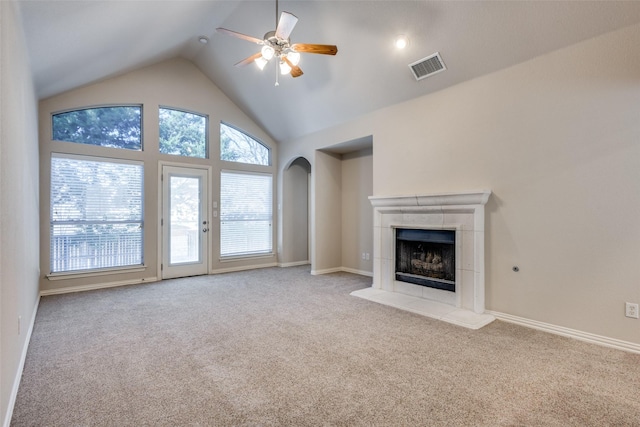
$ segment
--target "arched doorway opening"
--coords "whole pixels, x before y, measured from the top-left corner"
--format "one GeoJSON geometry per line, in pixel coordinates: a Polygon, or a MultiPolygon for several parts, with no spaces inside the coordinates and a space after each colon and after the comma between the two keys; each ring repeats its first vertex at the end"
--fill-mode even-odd
{"type": "Polygon", "coordinates": [[[302,157],[294,159],[283,172],[282,236],[282,249],[280,255],[279,264],[283,267],[309,264],[311,260],[310,249],[310,229],[309,224],[310,206],[310,183],[311,165],[308,160],[302,157]]]}

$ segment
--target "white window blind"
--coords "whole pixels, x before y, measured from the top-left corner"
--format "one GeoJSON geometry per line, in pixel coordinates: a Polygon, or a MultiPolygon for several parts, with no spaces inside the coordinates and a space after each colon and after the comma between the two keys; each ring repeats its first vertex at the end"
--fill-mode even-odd
{"type": "Polygon", "coordinates": [[[50,261],[51,273],[139,265],[143,264],[143,168],[142,163],[55,154],[51,160],[51,219],[50,226],[51,248],[50,261]]]}
{"type": "Polygon", "coordinates": [[[272,230],[272,176],[268,174],[246,173],[223,171],[221,175],[221,192],[220,213],[221,229],[220,233],[221,245],[221,256],[236,256],[249,255],[272,252],[273,235],[272,230]]]}

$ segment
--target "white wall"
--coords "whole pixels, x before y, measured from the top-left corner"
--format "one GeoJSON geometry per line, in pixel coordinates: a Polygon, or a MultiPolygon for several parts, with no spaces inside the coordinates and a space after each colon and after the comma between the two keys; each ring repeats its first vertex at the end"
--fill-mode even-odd
{"type": "MultiPolygon", "coordinates": [[[[40,187],[46,189],[41,195],[41,271],[40,286],[43,291],[56,292],[104,285],[134,283],[155,280],[162,276],[159,270],[159,168],[159,162],[176,162],[189,165],[211,167],[212,173],[210,180],[210,201],[219,203],[220,171],[229,168],[246,171],[272,173],[274,177],[273,194],[276,188],[277,150],[275,142],[233,103],[191,62],[181,59],[173,59],[40,101],[39,136],[42,160],[40,167],[41,176],[40,187]],[[144,162],[144,217],[145,270],[141,272],[118,272],[108,275],[67,278],[53,281],[47,278],[49,271],[49,198],[50,154],[56,152],[100,156],[115,156],[144,162]],[[56,112],[104,104],[128,104],[143,104],[143,151],[113,149],[51,140],[51,114],[56,112]],[[209,159],[199,159],[159,154],[158,109],[159,105],[209,115],[209,159]],[[269,146],[272,151],[272,166],[245,165],[220,161],[220,138],[219,125],[221,121],[235,126],[269,146]]],[[[276,239],[273,240],[274,253],[267,256],[228,260],[220,260],[219,234],[220,226],[219,217],[210,217],[212,221],[209,234],[210,272],[216,272],[271,265],[276,265],[276,239]]],[[[272,212],[277,212],[275,198],[272,212]]],[[[210,213],[216,209],[211,206],[210,213]]]]}
{"type": "MultiPolygon", "coordinates": [[[[581,43],[463,84],[376,112],[340,126],[279,145],[282,157],[373,134],[373,195],[385,196],[490,189],[494,192],[487,206],[486,233],[487,309],[616,339],[640,343],[640,321],[624,317],[624,301],[640,302],[640,223],[640,56],[635,53],[640,42],[639,24],[581,43]],[[520,267],[519,274],[512,271],[514,264],[520,267]]],[[[318,223],[315,232],[321,235],[327,231],[318,223]]],[[[317,251],[328,250],[318,245],[317,251]]]]}
{"type": "Polygon", "coordinates": [[[17,7],[14,2],[0,1],[0,8],[0,319],[0,424],[8,426],[26,350],[30,327],[34,318],[38,299],[39,251],[38,222],[38,155],[37,132],[37,102],[34,93],[26,50],[17,7]]]}

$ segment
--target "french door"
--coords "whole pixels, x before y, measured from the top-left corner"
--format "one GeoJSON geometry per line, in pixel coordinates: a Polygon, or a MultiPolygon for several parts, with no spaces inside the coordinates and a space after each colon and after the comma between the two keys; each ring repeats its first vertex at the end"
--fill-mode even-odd
{"type": "Polygon", "coordinates": [[[207,208],[208,204],[208,169],[202,169],[163,165],[161,178],[162,184],[162,216],[161,220],[162,236],[162,255],[161,274],[163,279],[188,276],[203,275],[208,273],[209,221],[207,208]]]}

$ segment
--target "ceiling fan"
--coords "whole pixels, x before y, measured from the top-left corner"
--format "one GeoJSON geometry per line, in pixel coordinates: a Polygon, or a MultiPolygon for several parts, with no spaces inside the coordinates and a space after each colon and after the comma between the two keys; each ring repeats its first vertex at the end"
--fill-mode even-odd
{"type": "MultiPolygon", "coordinates": [[[[262,46],[261,51],[235,64],[235,66],[244,66],[254,62],[260,69],[264,69],[266,65],[273,57],[277,59],[279,66],[280,74],[289,74],[295,78],[300,76],[304,73],[298,65],[300,60],[300,53],[307,53],[331,55],[336,55],[338,50],[336,45],[332,45],[297,43],[291,44],[289,37],[298,21],[297,17],[289,12],[283,11],[278,21],[278,0],[276,0],[276,30],[267,32],[262,39],[261,39],[223,28],[216,28],[217,32],[235,37],[255,43],[262,46]]],[[[278,75],[276,71],[276,81],[275,86],[279,86],[278,75]]]]}

